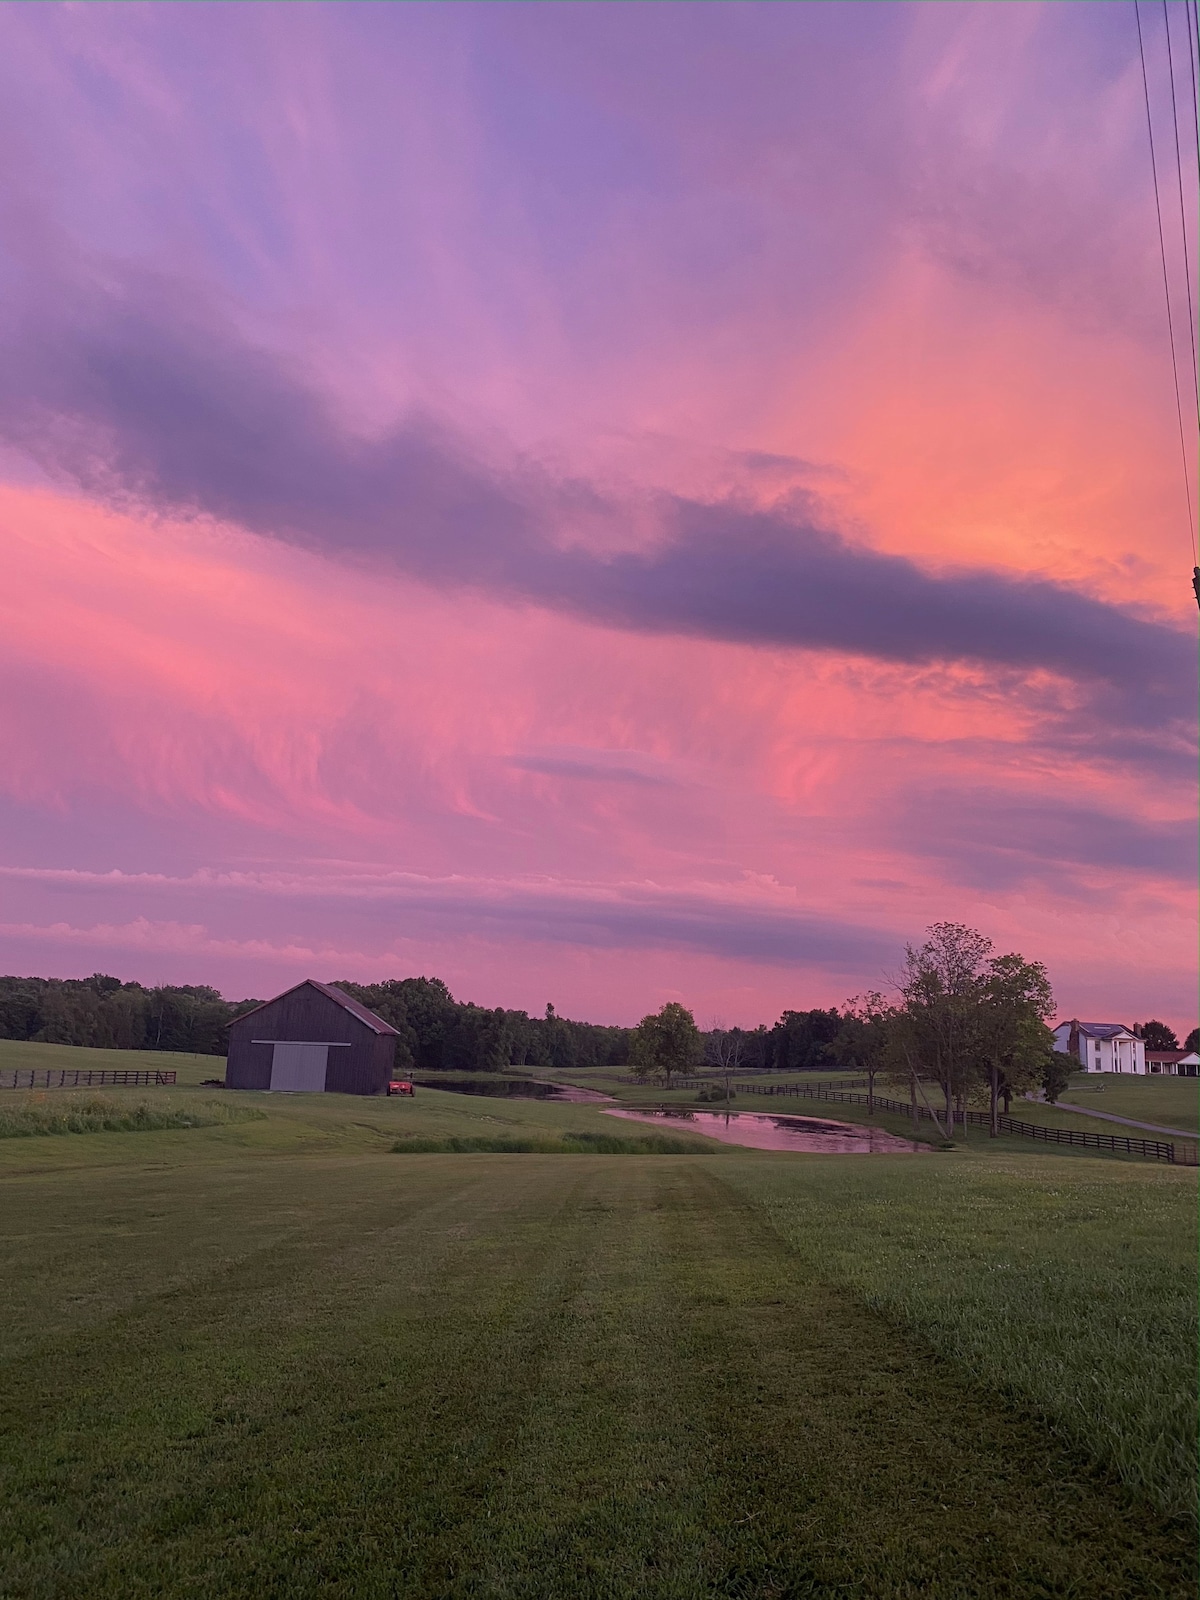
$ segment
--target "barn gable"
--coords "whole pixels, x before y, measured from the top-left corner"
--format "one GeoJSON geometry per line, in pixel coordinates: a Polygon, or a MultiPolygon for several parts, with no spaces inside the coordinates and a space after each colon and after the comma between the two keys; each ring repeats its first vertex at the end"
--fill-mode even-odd
{"type": "Polygon", "coordinates": [[[292,1092],[321,1091],[363,1094],[385,1093],[394,1062],[396,1030],[335,986],[309,979],[236,1019],[231,1026],[226,1075],[227,1087],[292,1092]]]}

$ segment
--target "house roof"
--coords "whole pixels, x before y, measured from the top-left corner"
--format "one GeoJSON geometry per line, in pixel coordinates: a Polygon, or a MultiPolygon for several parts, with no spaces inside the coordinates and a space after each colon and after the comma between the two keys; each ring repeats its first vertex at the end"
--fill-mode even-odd
{"type": "Polygon", "coordinates": [[[1113,1023],[1090,1023],[1076,1020],[1072,1024],[1080,1032],[1097,1039],[1109,1039],[1122,1034],[1133,1037],[1132,1030],[1125,1025],[1113,1023]]]}
{"type": "Polygon", "coordinates": [[[306,987],[312,987],[337,1004],[379,1035],[397,1035],[397,1030],[339,988],[313,979],[307,979],[288,990],[237,1018],[239,1023],[299,989],[306,987]]]}

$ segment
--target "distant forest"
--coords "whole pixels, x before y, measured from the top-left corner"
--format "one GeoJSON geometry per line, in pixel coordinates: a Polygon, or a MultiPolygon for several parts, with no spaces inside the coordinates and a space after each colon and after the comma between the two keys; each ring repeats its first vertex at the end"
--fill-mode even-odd
{"type": "MultiPolygon", "coordinates": [[[[396,1062],[399,1071],[493,1071],[517,1064],[565,1069],[593,1066],[622,1066],[628,1063],[631,1029],[574,1021],[559,1016],[549,1004],[544,1016],[456,1001],[445,983],[436,978],[417,977],[365,985],[338,979],[338,986],[389,1022],[399,1033],[396,1062]]],[[[226,1053],[229,1023],[261,1001],[227,1001],[213,987],[191,985],[147,987],[98,973],[86,980],[0,976],[0,1038],[119,1049],[188,1052],[221,1056],[226,1053]]],[[[810,1069],[826,1064],[841,1021],[837,1010],[786,1011],[774,1027],[731,1031],[741,1039],[741,1065],[782,1070],[810,1069]]]]}

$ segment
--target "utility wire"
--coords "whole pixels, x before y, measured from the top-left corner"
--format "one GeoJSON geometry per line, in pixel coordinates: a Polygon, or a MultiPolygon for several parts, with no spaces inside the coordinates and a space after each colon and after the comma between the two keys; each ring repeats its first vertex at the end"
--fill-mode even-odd
{"type": "Polygon", "coordinates": [[[1138,0],[1134,0],[1134,7],[1140,58],[1156,208],[1156,213],[1175,393],[1190,538],[1194,568],[1194,584],[1200,605],[1200,567],[1197,563],[1195,523],[1193,513],[1188,458],[1182,412],[1182,402],[1180,390],[1162,217],[1146,66],[1138,0]]]}
{"type": "MultiPolygon", "coordinates": [[[[1200,368],[1197,364],[1195,316],[1192,286],[1192,275],[1188,245],[1188,227],[1185,211],[1182,178],[1182,168],[1171,37],[1167,0],[1162,0],[1171,88],[1171,100],[1177,171],[1177,184],[1187,292],[1189,334],[1197,405],[1197,419],[1200,424],[1200,368]]],[[[1189,39],[1189,64],[1191,64],[1191,52],[1189,39]]]]}

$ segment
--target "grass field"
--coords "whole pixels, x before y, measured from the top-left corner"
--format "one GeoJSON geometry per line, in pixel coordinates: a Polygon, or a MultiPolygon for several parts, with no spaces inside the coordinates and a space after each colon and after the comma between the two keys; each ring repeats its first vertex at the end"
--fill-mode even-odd
{"type": "Polygon", "coordinates": [[[176,1072],[179,1084],[197,1085],[207,1078],[224,1078],[225,1058],[212,1056],[160,1051],[137,1051],[56,1045],[29,1041],[0,1039],[0,1071],[8,1072],[13,1070],[106,1069],[148,1071],[168,1070],[176,1072]]]}
{"type": "MultiPolygon", "coordinates": [[[[415,1102],[239,1095],[263,1119],[215,1126],[5,1140],[0,1145],[0,1270],[6,1288],[0,1594],[13,1597],[215,1595],[528,1597],[889,1596],[1173,1596],[1193,1593],[1195,1173],[1066,1154],[976,1148],[912,1157],[783,1156],[718,1147],[700,1156],[390,1153],[399,1137],[557,1139],[567,1132],[611,1133],[613,1121],[589,1106],[482,1100],[425,1091],[415,1102]]],[[[183,1108],[213,1093],[183,1086],[167,1093],[183,1108]]]]}
{"type": "Polygon", "coordinates": [[[1123,1074],[1076,1074],[1062,1097],[1070,1102],[1109,1113],[1179,1129],[1195,1136],[1200,1128],[1200,1079],[1163,1076],[1141,1077],[1123,1074]]]}

